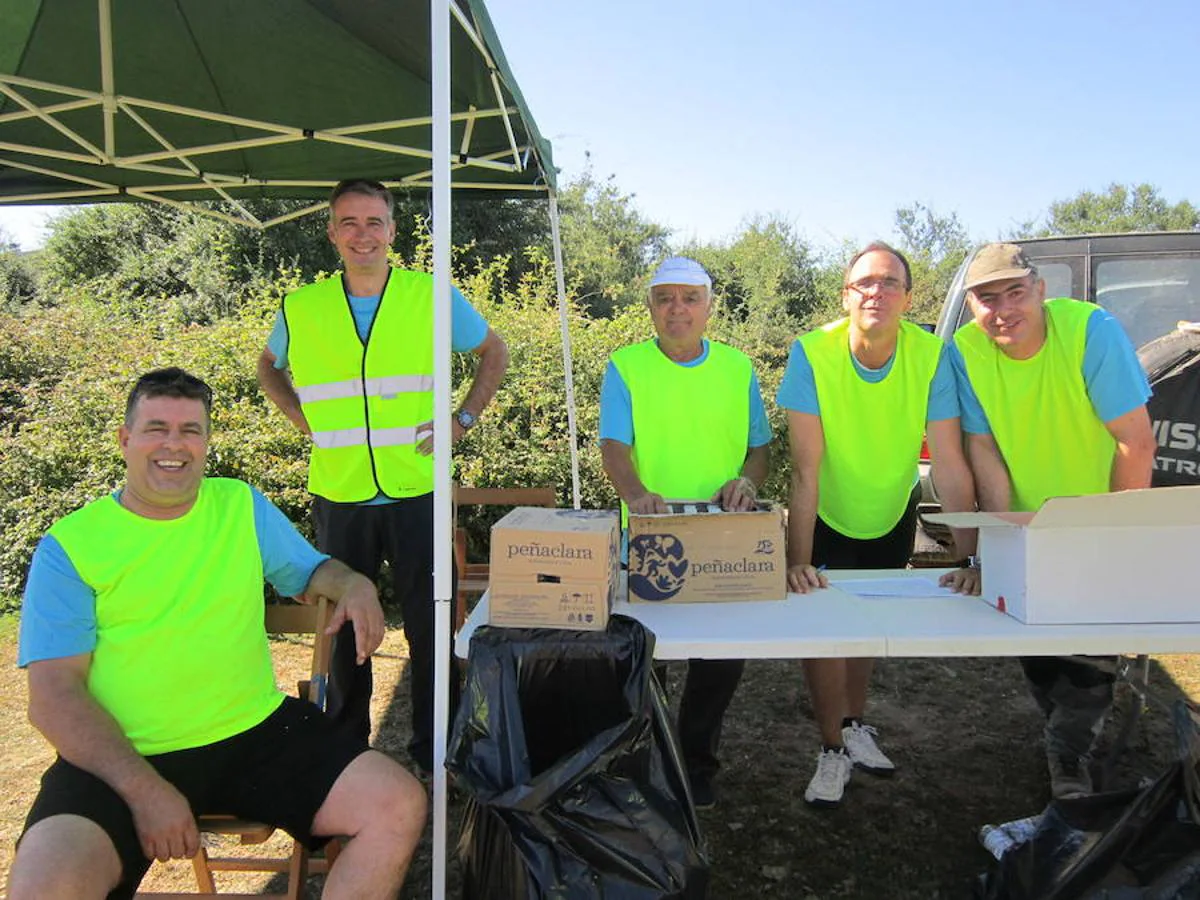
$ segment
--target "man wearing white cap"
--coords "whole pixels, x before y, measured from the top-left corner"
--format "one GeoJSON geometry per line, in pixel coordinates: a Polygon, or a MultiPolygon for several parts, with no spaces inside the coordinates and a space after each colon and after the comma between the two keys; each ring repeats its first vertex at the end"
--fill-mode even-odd
{"type": "MultiPolygon", "coordinates": [[[[711,278],[700,264],[683,256],[666,259],[652,275],[647,302],[657,337],[623,348],[611,356],[602,385],[599,429],[604,467],[622,502],[623,509],[637,514],[667,512],[665,499],[711,499],[727,510],[750,510],[768,473],[770,432],[758,382],[749,358],[738,350],[703,337],[713,306],[711,278]]],[[[719,767],[716,755],[724,716],[742,675],[744,660],[691,660],[680,706],[679,733],[695,804],[702,809],[716,804],[712,781],[719,767]]]]}
{"type": "MultiPolygon", "coordinates": [[[[982,247],[968,266],[964,285],[974,320],[957,331],[949,354],[956,371],[968,458],[975,477],[980,508],[989,511],[1033,511],[1052,496],[1080,495],[1149,487],[1156,447],[1146,406],[1150,389],[1133,348],[1116,319],[1095,304],[1064,298],[1045,300],[1046,285],[1019,245],[1000,243],[982,247]]],[[[1046,717],[1045,740],[1054,797],[1091,793],[1092,782],[1088,768],[1091,750],[1112,700],[1112,676],[1089,664],[1055,657],[1027,657],[1020,659],[1035,698],[1046,717]]]]}

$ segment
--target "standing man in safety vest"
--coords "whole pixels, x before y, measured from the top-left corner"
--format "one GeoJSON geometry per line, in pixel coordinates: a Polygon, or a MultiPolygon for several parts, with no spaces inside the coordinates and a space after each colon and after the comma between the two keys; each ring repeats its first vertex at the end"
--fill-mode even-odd
{"type": "MultiPolygon", "coordinates": [[[[820,569],[888,569],[905,567],[912,553],[920,489],[917,467],[923,435],[927,437],[936,487],[947,511],[974,509],[973,486],[962,448],[956,385],[942,340],[901,318],[911,302],[911,270],[903,254],[886,244],[874,242],[854,256],[846,269],[842,300],[848,316],[802,335],[794,344],[776,402],[788,411],[792,475],[789,515],[789,588],[801,594],[828,584],[820,569]]],[[[874,659],[805,659],[804,669],[822,742],[815,773],[804,795],[809,805],[838,807],[855,766],[874,775],[890,776],[896,767],[875,743],[876,729],[862,721],[874,659]]],[[[955,533],[959,553],[974,553],[974,532],[955,533]]],[[[968,589],[978,573],[967,571],[958,576],[968,589]]]]}
{"type": "MultiPolygon", "coordinates": [[[[602,383],[599,430],[604,467],[628,513],[666,513],[665,499],[711,499],[729,511],[754,509],[757,491],[768,475],[770,431],[752,363],[741,351],[703,337],[713,306],[711,278],[700,264],[683,256],[665,260],[652,275],[647,305],[658,337],[623,348],[612,355],[602,383]]],[[[679,713],[679,734],[696,807],[707,808],[716,803],[713,780],[720,765],[716,755],[724,716],[743,674],[744,660],[690,660],[679,713]]]]}
{"type": "MultiPolygon", "coordinates": [[[[389,267],[388,251],[396,235],[391,192],[375,181],[351,180],[338,183],[331,196],[328,235],[343,261],[343,272],[287,295],[257,367],[258,381],[269,398],[312,442],[308,487],[315,496],[313,510],[319,547],[373,580],[377,579],[383,559],[388,561],[409,647],[413,729],[408,751],[423,770],[433,769],[434,634],[433,565],[433,286],[430,274],[389,267]]],[[[473,426],[493,397],[508,365],[508,348],[457,290],[452,288],[452,347],[457,352],[473,352],[480,358],[475,379],[451,423],[453,442],[473,426]]],[[[345,631],[334,642],[329,690],[330,714],[365,737],[370,731],[371,664],[355,665],[352,634],[345,631]]],[[[451,676],[451,715],[457,700],[458,680],[451,676]]]]}
{"type": "MultiPolygon", "coordinates": [[[[1046,285],[1019,246],[1003,243],[984,246],[969,264],[964,285],[974,320],[957,331],[950,353],[956,368],[968,457],[976,482],[980,509],[991,511],[1034,511],[1053,496],[1090,494],[1150,487],[1156,444],[1145,404],[1151,392],[1132,345],[1115,318],[1094,304],[1064,298],[1045,300],[1046,285]]],[[[1112,675],[1086,663],[1052,657],[1025,657],[1020,660],[1035,698],[1046,717],[1045,742],[1053,796],[1061,797],[1091,793],[1090,754],[1112,700],[1112,675]]]]}

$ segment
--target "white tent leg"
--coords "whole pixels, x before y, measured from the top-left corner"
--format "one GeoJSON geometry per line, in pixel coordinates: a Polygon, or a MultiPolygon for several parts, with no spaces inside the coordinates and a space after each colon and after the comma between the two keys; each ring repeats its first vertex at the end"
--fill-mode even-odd
{"type": "Polygon", "coordinates": [[[559,310],[569,436],[570,445],[573,503],[575,509],[581,509],[581,492],[579,468],[572,356],[569,332],[559,221],[556,193],[552,188],[549,192],[549,209],[556,279],[557,302],[559,310]]]}
{"type": "Polygon", "coordinates": [[[451,488],[450,481],[451,435],[450,407],[451,391],[450,223],[451,219],[450,164],[450,21],[449,0],[430,0],[432,65],[432,143],[433,171],[432,214],[434,277],[434,558],[435,644],[433,780],[433,857],[431,871],[433,900],[445,899],[447,848],[447,785],[444,765],[448,727],[451,584],[451,488]]]}

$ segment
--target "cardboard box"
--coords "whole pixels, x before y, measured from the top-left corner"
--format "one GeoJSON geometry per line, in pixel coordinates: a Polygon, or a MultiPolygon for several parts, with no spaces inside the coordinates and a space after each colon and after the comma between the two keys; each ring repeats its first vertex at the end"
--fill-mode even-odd
{"type": "Polygon", "coordinates": [[[670,501],[668,514],[636,515],[629,516],[629,601],[674,603],[782,600],[786,595],[786,555],[782,510],[764,503],[754,512],[725,512],[713,503],[670,501]]]}
{"type": "Polygon", "coordinates": [[[930,515],[928,519],[955,527],[979,527],[983,598],[996,607],[1029,624],[1162,623],[1200,621],[1200,607],[1193,592],[1200,570],[1200,485],[1050,499],[1035,513],[967,513],[930,515]]]}
{"type": "Polygon", "coordinates": [[[516,507],[492,527],[488,624],[511,627],[555,627],[588,630],[605,630],[618,579],[619,551],[619,521],[613,511],[552,509],[536,507],[516,507]]]}

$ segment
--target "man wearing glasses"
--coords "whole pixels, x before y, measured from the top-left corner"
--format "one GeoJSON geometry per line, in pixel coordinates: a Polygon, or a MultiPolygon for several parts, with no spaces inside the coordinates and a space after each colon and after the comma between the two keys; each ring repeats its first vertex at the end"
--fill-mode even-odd
{"type": "MultiPolygon", "coordinates": [[[[957,331],[949,353],[958,381],[967,452],[977,487],[980,509],[991,511],[1034,511],[1052,496],[1091,494],[1150,487],[1156,444],[1146,406],[1151,391],[1133,347],[1116,319],[1095,304],[1064,298],[1045,300],[1046,284],[1018,245],[1001,243],[982,247],[968,267],[964,285],[973,320],[957,331]]],[[[1053,796],[1062,797],[1092,793],[1089,765],[1092,750],[1112,701],[1113,676],[1088,663],[1055,657],[1024,657],[1020,659],[1033,695],[1046,718],[1044,736],[1053,796]]]]}
{"type": "Polygon", "coordinates": [[[370,750],[363,739],[340,730],[314,706],[277,690],[264,624],[263,577],[281,593],[309,602],[322,595],[336,602],[330,628],[350,624],[357,661],[365,661],[384,637],[384,619],[372,582],[310,547],[278,509],[245,482],[203,476],[210,433],[211,390],[204,382],[175,367],[144,374],[130,393],[118,438],[127,469],[123,487],[56,522],[39,544],[32,561],[21,615],[19,665],[27,669],[30,719],[59,754],[44,776],[20,841],[8,887],[11,899],[132,897],[152,859],[192,858],[201,844],[194,815],[225,813],[281,827],[311,847],[334,835],[350,838],[326,884],[326,896],[395,896],[424,826],[426,800],[419,782],[388,757],[370,750]]]}
{"type": "MultiPolygon", "coordinates": [[[[847,316],[801,336],[794,344],[776,402],[788,411],[792,471],[788,550],[790,590],[805,593],[829,584],[819,569],[881,569],[905,567],[912,552],[920,490],[917,466],[923,435],[927,436],[937,490],[948,512],[974,509],[973,483],[962,449],[956,386],[943,341],[901,318],[911,303],[911,272],[906,258],[889,245],[875,241],[855,255],[846,268],[842,300],[847,316]]],[[[804,669],[822,742],[815,773],[804,795],[809,805],[838,807],[854,766],[875,775],[891,776],[895,765],[875,744],[876,729],[863,721],[873,659],[805,659],[804,669]]],[[[974,532],[956,533],[959,552],[974,554],[974,532]]],[[[956,583],[969,590],[978,573],[970,569],[956,575],[956,583]]]]}
{"type": "MultiPolygon", "coordinates": [[[[388,253],[396,234],[392,196],[384,186],[374,181],[351,180],[338,183],[331,196],[328,235],[343,262],[343,272],[288,294],[257,366],[258,381],[269,398],[312,442],[308,480],[319,547],[375,581],[385,559],[389,563],[394,595],[402,610],[411,663],[412,735],[407,750],[425,773],[433,768],[434,630],[433,565],[433,288],[430,274],[390,267],[388,253]]],[[[492,399],[508,366],[508,348],[456,288],[451,290],[452,349],[479,357],[475,377],[451,423],[453,443],[471,429],[492,399]]],[[[331,658],[329,713],[365,739],[370,734],[369,707],[372,690],[371,664],[355,665],[352,634],[345,630],[336,640],[331,658]]],[[[453,671],[449,679],[451,716],[458,699],[458,680],[453,671]]]]}

